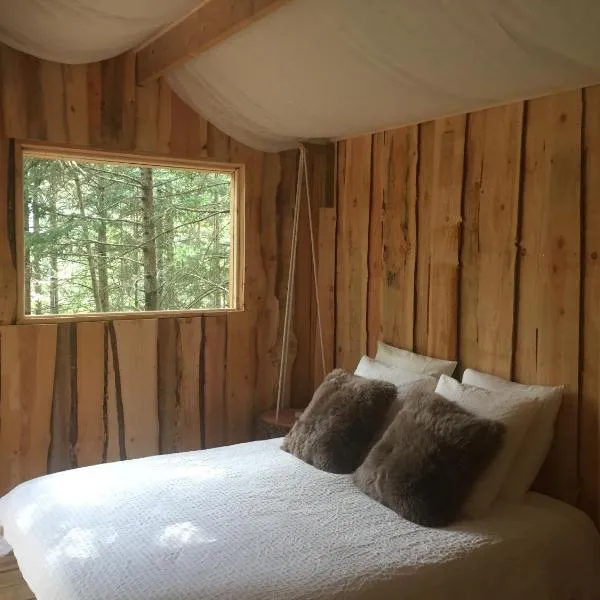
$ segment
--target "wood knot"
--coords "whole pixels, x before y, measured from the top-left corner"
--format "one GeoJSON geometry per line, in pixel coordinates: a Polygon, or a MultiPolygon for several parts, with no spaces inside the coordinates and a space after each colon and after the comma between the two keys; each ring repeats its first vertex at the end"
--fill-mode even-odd
{"type": "Polygon", "coordinates": [[[593,260],[597,260],[598,256],[598,253],[595,251],[591,253],[591,259],[593,260]]]}
{"type": "Polygon", "coordinates": [[[560,236],[559,236],[557,240],[557,245],[558,249],[563,249],[565,245],[565,241],[564,237],[560,236]]]}
{"type": "Polygon", "coordinates": [[[565,113],[561,113],[560,117],[560,121],[561,123],[565,123],[567,120],[567,114],[565,113]]]}

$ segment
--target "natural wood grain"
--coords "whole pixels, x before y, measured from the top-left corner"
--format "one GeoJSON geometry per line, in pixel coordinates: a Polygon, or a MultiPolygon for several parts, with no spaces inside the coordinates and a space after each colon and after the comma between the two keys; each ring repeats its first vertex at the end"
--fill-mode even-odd
{"type": "Polygon", "coordinates": [[[582,355],[581,359],[581,399],[579,419],[580,433],[579,447],[580,495],[580,506],[600,524],[600,309],[600,171],[598,167],[600,159],[600,86],[595,86],[584,90],[585,109],[584,136],[585,151],[584,178],[582,184],[585,190],[583,220],[584,243],[582,261],[583,277],[582,314],[580,334],[582,355]]]}
{"type": "Polygon", "coordinates": [[[0,558],[0,600],[35,600],[35,597],[25,582],[20,572],[15,557],[11,554],[0,558]]]}
{"type": "MultiPolygon", "coordinates": [[[[65,104],[64,109],[66,114],[67,136],[67,141],[73,144],[82,145],[87,145],[89,142],[89,116],[87,98],[88,87],[87,70],[85,65],[63,65],[63,82],[65,93],[65,104]]],[[[113,82],[106,82],[107,89],[119,88],[113,82]]],[[[51,93],[50,90],[46,90],[45,94],[51,93]]]]}
{"type": "Polygon", "coordinates": [[[431,254],[430,287],[428,313],[429,320],[427,353],[432,356],[443,358],[455,358],[457,353],[458,326],[457,321],[458,279],[459,250],[461,219],[461,208],[466,119],[464,115],[435,121],[431,221],[431,254]]]}
{"type": "Polygon", "coordinates": [[[515,306],[515,281],[517,230],[519,211],[521,145],[523,117],[523,103],[518,103],[471,114],[469,120],[465,176],[464,215],[461,255],[462,264],[460,301],[460,360],[472,368],[510,379],[512,369],[513,333],[515,306]]]}
{"type": "Polygon", "coordinates": [[[43,115],[45,117],[47,138],[55,140],[56,143],[67,143],[67,111],[65,111],[65,87],[63,83],[64,72],[61,64],[53,62],[42,61],[40,67],[41,89],[47,90],[51,89],[56,91],[52,94],[43,93],[43,98],[44,102],[43,115]]]}
{"type": "Polygon", "coordinates": [[[227,373],[225,401],[227,405],[228,431],[228,443],[241,442],[251,438],[254,426],[254,392],[257,374],[256,337],[258,332],[257,324],[261,303],[266,290],[266,277],[260,254],[260,210],[263,182],[262,175],[264,164],[264,156],[250,151],[237,143],[230,146],[231,161],[246,163],[246,201],[245,205],[246,245],[245,311],[230,315],[227,330],[227,373]]]}
{"type": "Polygon", "coordinates": [[[135,458],[157,454],[159,447],[157,394],[157,320],[145,320],[127,321],[123,320],[113,323],[116,338],[123,417],[126,457],[135,458]]]}
{"type": "Polygon", "coordinates": [[[137,84],[144,84],[163,75],[166,71],[198,55],[231,36],[285,4],[289,0],[205,0],[192,13],[147,44],[137,54],[137,84]]]}
{"type": "Polygon", "coordinates": [[[367,351],[367,306],[369,218],[371,175],[371,136],[367,136],[344,141],[339,144],[337,253],[336,272],[337,297],[336,302],[336,366],[353,370],[361,357],[367,351]]]}
{"type": "Polygon", "coordinates": [[[383,298],[384,276],[384,244],[383,240],[384,222],[384,213],[389,183],[388,176],[390,169],[390,151],[394,132],[382,132],[373,136],[372,145],[372,177],[369,222],[368,257],[367,306],[367,353],[371,358],[375,356],[378,341],[382,336],[383,298]]]}
{"type": "MultiPolygon", "coordinates": [[[[255,414],[272,405],[279,354],[281,304],[286,294],[282,284],[289,254],[283,250],[289,242],[286,218],[296,176],[295,151],[284,155],[266,155],[236,143],[185,105],[162,79],[146,86],[136,86],[132,53],[101,63],[71,66],[45,62],[0,45],[0,288],[0,323],[10,325],[16,322],[17,294],[14,206],[7,202],[8,173],[7,138],[17,138],[52,148],[66,144],[75,152],[95,157],[98,151],[118,152],[129,160],[146,153],[176,166],[190,166],[202,159],[217,165],[236,161],[248,174],[239,187],[249,200],[245,217],[247,231],[239,224],[238,246],[246,253],[244,272],[247,279],[246,310],[237,314],[205,313],[200,345],[196,325],[190,326],[170,349],[166,348],[164,331],[177,329],[185,315],[160,314],[160,332],[137,340],[138,329],[115,322],[124,315],[106,315],[103,322],[78,323],[68,348],[60,341],[61,373],[58,382],[77,401],[66,411],[69,399],[60,398],[61,431],[54,450],[61,449],[61,463],[70,451],[68,463],[89,464],[157,452],[159,429],[161,450],[197,446],[202,435],[209,446],[251,439],[255,414]],[[196,412],[198,417],[187,423],[187,415],[196,412]],[[66,423],[67,412],[77,422],[66,423]],[[191,344],[193,355],[186,353],[191,344]]],[[[293,371],[297,340],[293,331],[290,388],[300,391],[301,403],[312,382],[303,381],[306,373],[312,381],[314,334],[311,326],[302,339],[302,352],[308,363],[293,371]],[[303,375],[302,386],[292,380],[303,375]]],[[[46,385],[42,379],[39,393],[51,400],[55,382],[55,359],[46,385]]],[[[314,298],[313,284],[306,269],[299,276],[296,287],[314,298]]],[[[4,427],[0,433],[0,447],[11,447],[14,434],[4,427]]],[[[3,360],[0,369],[30,367],[17,358],[3,360]]],[[[49,409],[38,411],[46,431],[47,441],[51,427],[49,409]]],[[[23,331],[48,331],[38,319],[23,331]]],[[[67,317],[61,317],[61,331],[73,331],[67,317]]],[[[23,471],[14,470],[15,484],[23,471]]],[[[236,286],[243,290],[243,281],[235,281],[236,286]]],[[[29,363],[29,353],[19,354],[29,363]]],[[[153,325],[139,325],[144,332],[153,325]]]]}
{"type": "Polygon", "coordinates": [[[157,333],[158,337],[157,358],[157,382],[159,434],[159,448],[161,453],[169,453],[177,451],[177,416],[179,401],[178,374],[179,323],[178,319],[159,319],[157,333]]]}
{"type": "Polygon", "coordinates": [[[178,368],[178,413],[177,417],[178,435],[178,443],[177,447],[178,451],[196,450],[202,447],[204,424],[204,399],[202,394],[204,374],[201,369],[203,358],[203,335],[202,318],[197,318],[178,319],[179,331],[177,364],[178,368]]]}
{"type": "Polygon", "coordinates": [[[580,295],[580,254],[581,92],[575,91],[529,102],[525,154],[526,176],[524,180],[519,289],[515,365],[514,374],[519,381],[544,384],[563,384],[567,385],[556,432],[554,444],[539,482],[539,488],[565,500],[574,501],[577,494],[577,455],[580,295]]]}
{"type": "Polygon", "coordinates": [[[54,379],[51,424],[51,440],[48,458],[48,471],[51,473],[69,469],[76,466],[74,448],[76,432],[76,390],[74,389],[76,382],[74,375],[76,371],[74,340],[74,327],[70,324],[61,324],[57,326],[56,351],[56,356],[54,368],[54,379]]]}
{"type": "Polygon", "coordinates": [[[47,472],[47,463],[51,437],[51,420],[57,331],[54,324],[42,327],[25,326],[17,328],[8,326],[0,328],[0,419],[2,426],[0,433],[0,454],[3,466],[0,470],[0,496],[17,484],[47,472]]]}
{"type": "Polygon", "coordinates": [[[9,324],[15,321],[17,314],[17,285],[16,252],[16,240],[14,234],[14,216],[14,201],[15,187],[14,174],[9,177],[10,166],[14,163],[14,145],[5,139],[0,141],[0,324],[9,324]]]}
{"type": "Polygon", "coordinates": [[[320,301],[323,330],[323,342],[326,368],[324,374],[321,362],[320,345],[320,339],[316,339],[314,375],[314,383],[315,387],[321,383],[327,373],[331,371],[335,363],[335,305],[336,251],[335,245],[336,239],[336,208],[319,208],[318,259],[318,274],[317,289],[320,301]]]}
{"type": "Polygon", "coordinates": [[[417,171],[418,131],[416,126],[375,135],[373,170],[373,202],[382,205],[382,251],[381,302],[381,340],[398,347],[412,349],[414,344],[414,299],[417,234],[417,171]]]}
{"type": "Polygon", "coordinates": [[[104,441],[105,434],[103,413],[104,401],[104,324],[91,322],[76,324],[76,364],[77,436],[75,451],[78,466],[85,466],[97,464],[103,461],[104,441]]]}
{"type": "Polygon", "coordinates": [[[204,432],[205,446],[209,448],[224,445],[227,441],[227,418],[225,398],[225,385],[227,365],[226,359],[227,355],[227,320],[223,317],[206,317],[204,328],[204,377],[203,381],[204,417],[204,432]]]}
{"type": "Polygon", "coordinates": [[[103,462],[111,462],[127,458],[125,447],[123,413],[119,371],[118,354],[114,351],[116,347],[116,335],[111,323],[106,323],[104,330],[104,350],[105,390],[103,410],[103,416],[105,424],[105,447],[103,451],[103,462]]]}
{"type": "Polygon", "coordinates": [[[280,232],[277,226],[279,219],[278,210],[287,211],[292,207],[290,203],[296,174],[296,152],[286,154],[280,161],[275,156],[266,156],[267,163],[277,159],[277,163],[266,169],[272,175],[265,180],[265,195],[260,207],[260,249],[265,276],[264,285],[265,294],[257,325],[262,333],[257,339],[257,374],[255,408],[257,412],[273,406],[277,393],[278,370],[280,357],[280,309],[285,303],[285,298],[280,296],[278,276],[282,263],[288,259],[280,254],[280,232]]]}
{"type": "Polygon", "coordinates": [[[417,191],[417,254],[415,280],[414,350],[422,354],[427,353],[429,333],[429,306],[431,263],[431,231],[434,160],[435,134],[435,122],[429,122],[419,126],[419,145],[417,191]]]}

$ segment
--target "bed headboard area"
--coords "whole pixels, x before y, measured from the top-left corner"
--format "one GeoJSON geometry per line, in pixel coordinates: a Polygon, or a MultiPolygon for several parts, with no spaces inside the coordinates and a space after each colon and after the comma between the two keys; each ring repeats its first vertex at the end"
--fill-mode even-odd
{"type": "Polygon", "coordinates": [[[320,291],[326,321],[335,322],[334,334],[325,340],[332,365],[353,369],[362,354],[374,355],[377,339],[433,356],[459,359],[459,376],[466,366],[525,383],[565,384],[566,392],[556,428],[554,444],[536,485],[538,490],[581,507],[599,523],[600,519],[600,456],[598,447],[600,388],[600,86],[584,89],[338,142],[336,208],[320,208],[320,256],[336,255],[335,263],[321,260],[320,291]]]}

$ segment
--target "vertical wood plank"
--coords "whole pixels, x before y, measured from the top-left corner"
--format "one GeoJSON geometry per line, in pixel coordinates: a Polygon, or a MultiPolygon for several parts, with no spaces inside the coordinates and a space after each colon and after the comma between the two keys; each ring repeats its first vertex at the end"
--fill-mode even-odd
{"type": "Polygon", "coordinates": [[[520,167],[523,115],[523,102],[470,114],[465,173],[464,217],[461,254],[460,351],[461,362],[469,367],[510,379],[512,365],[515,300],[515,280],[517,229],[519,213],[520,167]]]}
{"type": "Polygon", "coordinates": [[[97,62],[87,65],[87,91],[89,143],[93,147],[102,148],[102,118],[104,110],[102,96],[102,63],[97,62]]]}
{"type": "Polygon", "coordinates": [[[3,466],[0,470],[0,494],[3,494],[16,485],[47,472],[47,460],[49,451],[57,329],[55,325],[36,326],[0,327],[0,419],[2,426],[0,433],[0,454],[3,466]]]}
{"type": "Polygon", "coordinates": [[[135,139],[136,110],[135,103],[136,94],[135,79],[135,54],[129,51],[113,59],[101,62],[102,86],[102,103],[103,109],[101,114],[102,140],[103,144],[106,148],[121,149],[130,149],[134,147],[135,139]]]}
{"type": "Polygon", "coordinates": [[[227,371],[226,394],[228,426],[228,443],[237,443],[250,439],[254,428],[257,367],[257,325],[260,303],[265,294],[266,277],[260,254],[260,208],[263,192],[264,156],[253,152],[244,146],[232,143],[230,147],[230,159],[235,162],[243,162],[246,166],[245,191],[246,195],[245,210],[246,251],[245,260],[245,312],[230,313],[227,330],[227,371]]]}
{"type": "Polygon", "coordinates": [[[67,324],[57,325],[56,351],[51,422],[51,440],[48,458],[48,472],[52,473],[77,467],[74,448],[76,441],[76,398],[74,394],[75,372],[76,374],[74,339],[75,324],[67,324]]]}
{"type": "Polygon", "coordinates": [[[380,285],[381,289],[381,335],[383,340],[395,346],[412,349],[414,345],[414,313],[417,222],[416,206],[417,184],[418,127],[409,127],[404,129],[378,134],[375,139],[375,150],[373,191],[374,201],[383,204],[382,233],[383,265],[380,285]]]}
{"type": "Polygon", "coordinates": [[[582,258],[583,292],[582,318],[580,331],[582,355],[581,388],[579,458],[580,484],[580,505],[584,511],[595,519],[597,525],[600,524],[600,312],[600,173],[598,166],[600,159],[600,85],[584,89],[585,111],[584,133],[585,157],[583,186],[585,191],[583,220],[584,226],[584,253],[582,258]]]}
{"type": "Polygon", "coordinates": [[[104,330],[105,384],[105,390],[103,410],[103,417],[105,421],[105,440],[104,462],[111,462],[126,458],[124,434],[123,410],[120,383],[118,363],[118,352],[116,352],[116,334],[110,322],[105,324],[104,330]]]}
{"type": "Polygon", "coordinates": [[[415,280],[414,346],[417,353],[427,354],[429,333],[429,306],[431,263],[431,214],[433,186],[435,134],[435,122],[432,121],[419,126],[419,146],[417,188],[417,254],[415,280]]]}
{"type": "Polygon", "coordinates": [[[66,103],[64,82],[63,75],[63,68],[61,64],[53,62],[41,61],[41,86],[44,105],[44,110],[46,125],[46,137],[56,143],[67,143],[66,103]]]}
{"type": "Polygon", "coordinates": [[[23,139],[27,138],[28,131],[27,112],[25,108],[27,104],[27,90],[25,86],[25,78],[21,76],[21,62],[22,54],[4,45],[0,45],[0,68],[2,76],[2,85],[0,89],[2,105],[3,124],[4,136],[14,138],[23,139]]]}
{"type": "Polygon", "coordinates": [[[339,147],[337,252],[336,279],[337,290],[336,307],[336,366],[353,371],[360,358],[367,350],[367,306],[369,218],[371,183],[371,135],[340,142],[339,147]]]}
{"type": "Polygon", "coordinates": [[[76,346],[77,424],[77,440],[75,448],[76,459],[78,467],[98,464],[103,461],[104,455],[105,428],[104,423],[104,380],[105,376],[104,343],[104,325],[100,322],[83,322],[76,325],[77,342],[76,346]]]}
{"type": "Polygon", "coordinates": [[[171,114],[171,93],[163,80],[159,80],[137,88],[136,105],[136,149],[141,152],[150,152],[168,154],[169,149],[171,114]]]}
{"type": "Polygon", "coordinates": [[[575,91],[529,102],[525,154],[526,177],[524,181],[517,333],[514,372],[519,381],[543,384],[565,384],[567,388],[558,421],[554,444],[538,483],[539,489],[565,500],[574,501],[577,494],[577,455],[580,291],[580,196],[582,104],[580,91],[575,91]]]}
{"type": "MultiPolygon", "coordinates": [[[[310,242],[306,191],[306,187],[302,185],[301,203],[296,264],[296,277],[294,293],[293,326],[297,343],[291,383],[291,405],[295,407],[304,407],[309,403],[313,393],[312,380],[312,373],[314,342],[314,291],[310,242]]],[[[282,321],[284,314],[282,310],[282,321]]]]}
{"type": "Polygon", "coordinates": [[[290,187],[294,181],[295,152],[279,155],[267,155],[265,158],[267,166],[265,170],[265,188],[260,207],[260,248],[265,277],[265,293],[258,317],[258,327],[262,334],[257,337],[257,375],[255,404],[258,411],[272,407],[276,397],[277,377],[280,355],[279,327],[281,319],[280,307],[285,300],[278,298],[278,269],[285,258],[279,255],[279,226],[281,222],[278,218],[278,207],[283,206],[286,211],[289,206],[290,187]]]}
{"type": "Polygon", "coordinates": [[[427,353],[432,356],[443,358],[455,358],[457,351],[458,329],[458,275],[464,152],[466,119],[464,115],[435,121],[434,141],[433,181],[431,215],[431,248],[428,340],[427,353]]]}
{"type": "Polygon", "coordinates": [[[200,449],[202,447],[204,406],[202,393],[204,373],[200,369],[203,358],[202,353],[203,335],[202,318],[191,318],[179,319],[179,342],[177,363],[178,367],[178,388],[179,404],[178,427],[178,450],[183,451],[200,449]]]}
{"type": "Polygon", "coordinates": [[[115,332],[122,405],[126,454],[127,458],[135,458],[157,454],[159,447],[157,391],[157,321],[152,318],[132,321],[124,320],[114,322],[113,327],[115,332]]]}
{"type": "Polygon", "coordinates": [[[158,320],[157,390],[159,430],[159,448],[161,453],[170,453],[177,451],[177,411],[179,400],[178,377],[178,364],[179,328],[177,319],[169,318],[158,320]]]}
{"type": "Polygon", "coordinates": [[[0,323],[5,324],[15,323],[17,312],[17,290],[16,245],[14,216],[15,206],[15,189],[14,156],[11,144],[8,139],[0,139],[0,323]]]}
{"type": "Polygon", "coordinates": [[[336,234],[336,211],[335,207],[319,209],[318,256],[318,275],[317,286],[322,314],[323,334],[323,343],[325,358],[325,374],[323,370],[320,349],[320,339],[316,340],[317,347],[315,351],[314,386],[319,385],[327,373],[331,371],[335,363],[335,306],[336,250],[335,246],[336,234]]]}
{"type": "Polygon", "coordinates": [[[89,145],[89,125],[88,102],[87,96],[88,90],[88,86],[87,69],[86,65],[63,65],[63,73],[65,90],[67,135],[67,141],[72,144],[79,145],[89,145]]]}
{"type": "Polygon", "coordinates": [[[205,447],[209,448],[224,445],[227,441],[227,420],[225,396],[225,387],[227,364],[226,360],[227,354],[227,318],[220,316],[210,316],[205,319],[204,356],[203,392],[204,404],[204,431],[205,447]]]}

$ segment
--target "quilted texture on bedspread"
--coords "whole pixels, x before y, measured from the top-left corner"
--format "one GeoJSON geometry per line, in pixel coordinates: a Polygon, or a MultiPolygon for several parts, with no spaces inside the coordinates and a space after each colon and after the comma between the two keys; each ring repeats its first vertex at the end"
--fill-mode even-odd
{"type": "Polygon", "coordinates": [[[0,521],[27,580],[39,600],[233,600],[398,600],[445,600],[449,598],[595,600],[600,582],[595,570],[600,561],[599,539],[586,516],[564,505],[537,495],[528,496],[528,504],[500,511],[485,520],[465,522],[448,529],[434,530],[413,525],[357,490],[350,476],[329,474],[313,468],[280,449],[281,440],[268,440],[218,449],[109,464],[52,475],[22,485],[0,500],[0,521]]]}

